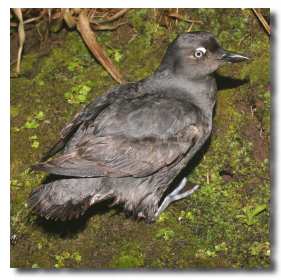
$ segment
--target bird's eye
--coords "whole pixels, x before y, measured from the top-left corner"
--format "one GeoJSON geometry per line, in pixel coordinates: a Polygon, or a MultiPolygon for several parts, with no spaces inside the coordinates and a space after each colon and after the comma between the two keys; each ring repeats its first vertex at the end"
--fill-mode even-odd
{"type": "Polygon", "coordinates": [[[201,48],[197,48],[194,53],[194,55],[196,58],[200,58],[204,56],[203,55],[206,53],[206,49],[203,47],[199,47],[201,48]]]}

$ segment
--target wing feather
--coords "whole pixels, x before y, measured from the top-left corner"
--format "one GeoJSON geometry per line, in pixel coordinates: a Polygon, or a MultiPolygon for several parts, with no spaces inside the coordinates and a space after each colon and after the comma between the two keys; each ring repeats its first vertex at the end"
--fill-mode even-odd
{"type": "Polygon", "coordinates": [[[55,147],[48,156],[52,156],[57,149],[65,145],[70,136],[71,139],[64,150],[64,154],[33,166],[33,169],[66,176],[83,177],[101,177],[105,176],[112,177],[143,177],[148,176],[180,160],[192,147],[204,133],[203,115],[199,108],[189,102],[185,102],[174,98],[169,98],[155,95],[146,95],[131,99],[116,99],[110,106],[105,102],[89,104],[62,132],[62,137],[55,147]],[[86,130],[81,132],[81,128],[74,132],[81,124],[86,130]]]}
{"type": "Polygon", "coordinates": [[[154,173],[160,169],[171,164],[184,156],[188,151],[197,141],[200,136],[199,131],[195,126],[190,126],[187,133],[188,137],[180,140],[176,138],[172,139],[162,140],[153,138],[145,139],[138,141],[120,136],[118,137],[108,136],[91,139],[81,144],[71,152],[57,157],[46,162],[37,164],[34,169],[48,172],[54,174],[69,176],[86,177],[98,177],[102,176],[115,177],[144,177],[154,173]]]}

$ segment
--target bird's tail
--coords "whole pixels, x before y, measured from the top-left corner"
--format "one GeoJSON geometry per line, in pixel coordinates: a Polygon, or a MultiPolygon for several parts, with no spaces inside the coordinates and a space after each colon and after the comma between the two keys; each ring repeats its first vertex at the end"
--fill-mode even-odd
{"type": "Polygon", "coordinates": [[[99,188],[99,183],[98,178],[63,178],[61,179],[57,179],[42,185],[32,191],[28,201],[29,207],[35,212],[46,219],[63,220],[61,221],[69,220],[76,218],[84,214],[87,209],[93,204],[111,197],[111,192],[101,192],[99,188]]]}

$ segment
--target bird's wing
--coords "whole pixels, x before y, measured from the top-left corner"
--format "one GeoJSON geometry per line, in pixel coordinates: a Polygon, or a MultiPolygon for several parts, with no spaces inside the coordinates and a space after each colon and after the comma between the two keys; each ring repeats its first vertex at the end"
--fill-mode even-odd
{"type": "Polygon", "coordinates": [[[88,124],[92,121],[108,106],[112,103],[115,98],[121,97],[126,93],[130,94],[132,90],[128,90],[124,89],[124,85],[116,87],[109,91],[103,95],[98,97],[93,101],[87,105],[82,108],[65,127],[61,130],[59,139],[53,146],[41,159],[42,162],[53,156],[58,152],[63,149],[68,142],[72,137],[80,126],[83,125],[86,129],[88,124]]]}
{"type": "Polygon", "coordinates": [[[41,159],[42,162],[53,156],[58,152],[64,148],[65,146],[73,136],[77,130],[82,125],[86,129],[89,123],[93,122],[98,115],[108,106],[113,103],[117,100],[121,98],[132,98],[136,96],[142,95],[143,88],[142,85],[142,81],[138,81],[140,82],[126,84],[115,87],[107,92],[103,95],[98,97],[93,101],[87,105],[83,107],[81,111],[77,113],[71,121],[61,130],[59,139],[53,146],[41,159]]]}
{"type": "Polygon", "coordinates": [[[129,176],[138,177],[143,177],[154,173],[160,169],[170,165],[183,157],[204,133],[203,117],[200,110],[190,103],[185,104],[175,99],[170,99],[151,97],[144,97],[128,101],[124,100],[106,108],[96,119],[96,134],[83,136],[77,145],[67,153],[42,163],[36,164],[35,169],[66,176],[91,177],[105,176],[112,177],[125,177],[129,176]]]}
{"type": "Polygon", "coordinates": [[[95,118],[102,110],[108,106],[108,103],[106,103],[95,106],[96,105],[92,103],[87,106],[83,108],[80,112],[76,114],[72,120],[61,130],[59,139],[53,146],[41,159],[41,161],[44,161],[51,157],[64,148],[66,144],[74,134],[80,126],[80,125],[84,123],[84,124],[88,121],[95,118]],[[92,111],[90,110],[91,108],[92,106],[92,111]]]}

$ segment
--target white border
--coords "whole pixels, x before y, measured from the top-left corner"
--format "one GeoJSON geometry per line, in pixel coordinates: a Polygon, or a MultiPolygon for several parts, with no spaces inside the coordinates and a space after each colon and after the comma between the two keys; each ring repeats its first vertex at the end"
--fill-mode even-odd
{"type": "Polygon", "coordinates": [[[246,8],[253,7],[266,8],[276,6],[278,5],[278,0],[269,0],[228,0],[230,1],[222,0],[211,1],[203,0],[194,1],[182,0],[157,0],[151,1],[145,0],[139,1],[141,0],[102,0],[98,1],[84,0],[50,0],[46,1],[40,0],[32,0],[28,1],[24,0],[9,0],[9,7],[18,7],[33,8],[40,7],[51,8],[68,7],[86,8],[90,7],[103,8],[116,8],[114,7],[123,8],[158,8],[162,7],[169,8],[223,8],[246,8]]]}
{"type": "Polygon", "coordinates": [[[280,152],[277,146],[281,139],[280,134],[281,123],[279,111],[277,108],[281,108],[281,98],[278,92],[278,69],[280,65],[280,55],[278,55],[280,48],[279,39],[281,35],[277,20],[280,15],[279,1],[275,0],[227,0],[229,1],[221,0],[210,1],[204,0],[191,1],[169,0],[142,1],[124,0],[120,1],[108,0],[92,1],[74,0],[49,0],[45,1],[35,0],[2,0],[0,3],[0,17],[1,21],[0,28],[1,47],[0,52],[1,70],[0,75],[1,79],[0,108],[0,126],[1,130],[0,145],[1,170],[0,199],[0,222],[1,228],[0,243],[0,274],[2,279],[25,279],[44,278],[61,279],[61,277],[72,279],[76,277],[89,278],[112,278],[113,276],[124,279],[134,279],[158,277],[169,279],[174,277],[185,279],[206,279],[237,278],[244,279],[248,278],[271,279],[275,279],[280,278],[280,250],[278,242],[278,235],[280,235],[280,227],[278,222],[279,210],[278,202],[280,201],[280,180],[279,173],[280,152]],[[275,34],[275,54],[274,59],[276,62],[274,107],[275,115],[275,140],[275,162],[278,166],[275,170],[275,188],[274,193],[275,207],[274,211],[277,211],[274,216],[276,220],[274,227],[275,235],[274,258],[276,262],[274,272],[252,272],[230,271],[226,273],[213,271],[209,272],[191,272],[185,271],[177,273],[168,272],[148,273],[131,272],[125,273],[114,271],[110,273],[94,272],[80,272],[71,271],[54,273],[45,271],[39,271],[35,273],[19,271],[14,269],[9,269],[10,262],[9,233],[9,211],[10,207],[9,178],[10,171],[9,168],[10,147],[9,130],[9,94],[10,90],[9,77],[9,55],[10,51],[9,44],[9,8],[12,7],[100,7],[130,7],[134,8],[143,7],[157,8],[164,7],[193,8],[201,7],[208,8],[225,8],[270,7],[275,15],[275,27],[277,31],[275,34]]]}

